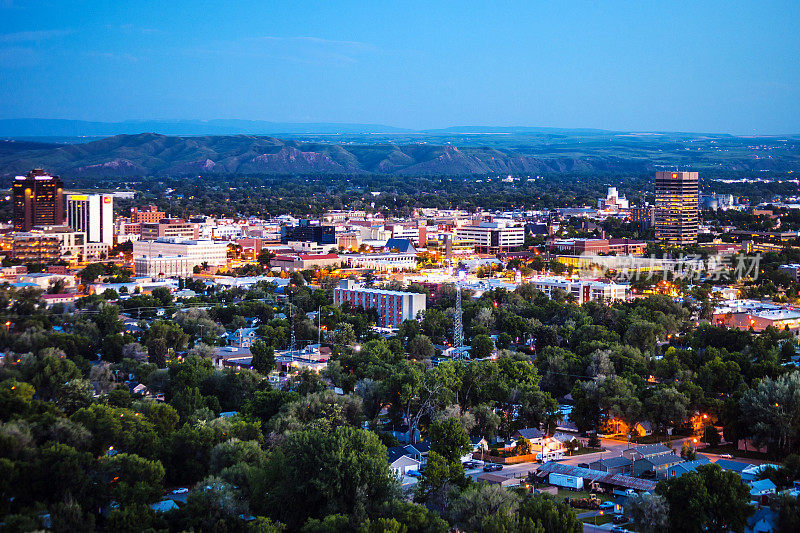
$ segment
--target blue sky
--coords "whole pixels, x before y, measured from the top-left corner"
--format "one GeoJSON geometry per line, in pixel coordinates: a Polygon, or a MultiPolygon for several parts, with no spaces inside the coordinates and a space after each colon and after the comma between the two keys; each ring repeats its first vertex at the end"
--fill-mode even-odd
{"type": "Polygon", "coordinates": [[[0,118],[38,117],[94,120],[235,118],[276,121],[377,123],[412,128],[432,128],[458,125],[584,127],[605,129],[722,132],[749,134],[800,133],[800,1],[682,1],[511,2],[269,1],[185,2],[180,0],[91,2],[0,0],[0,118]]]}

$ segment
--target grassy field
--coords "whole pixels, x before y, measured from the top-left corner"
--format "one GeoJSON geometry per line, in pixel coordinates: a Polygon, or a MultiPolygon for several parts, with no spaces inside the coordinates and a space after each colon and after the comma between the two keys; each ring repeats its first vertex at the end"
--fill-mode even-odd
{"type": "Polygon", "coordinates": [[[603,451],[603,448],[592,448],[580,447],[575,451],[568,454],[568,456],[575,456],[587,454],[597,453],[603,451]]]}
{"type": "MultiPolygon", "coordinates": [[[[585,490],[577,491],[572,491],[567,489],[559,488],[559,491],[556,497],[557,501],[562,501],[567,498],[577,499],[586,498],[590,497],[590,492],[585,490]]],[[[608,501],[613,500],[613,495],[609,494],[601,493],[595,493],[600,501],[608,501]]],[[[577,510],[580,512],[582,510],[577,510]]]]}

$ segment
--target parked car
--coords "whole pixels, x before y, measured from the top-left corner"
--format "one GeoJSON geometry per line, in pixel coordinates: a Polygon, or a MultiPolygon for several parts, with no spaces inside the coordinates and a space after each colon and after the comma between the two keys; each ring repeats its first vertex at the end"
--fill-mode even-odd
{"type": "Polygon", "coordinates": [[[483,470],[487,472],[499,471],[503,469],[503,464],[498,464],[491,463],[484,465],[483,470]]]}
{"type": "Polygon", "coordinates": [[[727,459],[731,459],[734,457],[730,454],[720,454],[719,457],[727,459]]]}
{"type": "Polygon", "coordinates": [[[467,461],[463,463],[464,468],[469,469],[471,469],[479,467],[480,465],[481,464],[476,461],[467,461]]]}
{"type": "Polygon", "coordinates": [[[627,522],[629,520],[623,515],[617,515],[612,519],[612,523],[615,524],[622,524],[627,522]]]}
{"type": "Polygon", "coordinates": [[[421,477],[422,473],[417,470],[410,470],[406,472],[406,475],[410,477],[421,477]]]}
{"type": "Polygon", "coordinates": [[[603,510],[613,509],[614,505],[615,504],[611,501],[607,501],[602,503],[598,507],[603,510]]]}
{"type": "Polygon", "coordinates": [[[172,494],[177,495],[181,494],[185,494],[189,492],[189,489],[187,488],[179,488],[171,491],[172,494]]]}

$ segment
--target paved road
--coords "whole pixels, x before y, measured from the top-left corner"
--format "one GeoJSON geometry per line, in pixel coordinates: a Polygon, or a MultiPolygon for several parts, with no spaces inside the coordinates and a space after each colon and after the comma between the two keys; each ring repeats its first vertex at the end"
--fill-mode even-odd
{"type": "MultiPolygon", "coordinates": [[[[536,470],[540,466],[536,463],[523,463],[512,465],[504,465],[503,470],[491,473],[504,476],[511,478],[515,478],[522,479],[526,478],[528,474],[536,470]]],[[[474,479],[481,474],[484,473],[482,467],[465,470],[465,474],[474,479]]]]}
{"type": "MultiPolygon", "coordinates": [[[[576,465],[582,463],[590,463],[603,458],[615,457],[621,455],[624,450],[637,445],[635,443],[631,443],[621,440],[603,438],[601,441],[601,447],[605,450],[601,452],[568,457],[559,462],[566,464],[576,465]]],[[[684,442],[693,440],[691,436],[678,439],[675,439],[665,444],[673,448],[679,454],[684,442]]]]}
{"type": "Polygon", "coordinates": [[[583,533],[608,533],[614,526],[611,524],[607,524],[595,526],[591,524],[584,523],[583,528],[583,533]]]}

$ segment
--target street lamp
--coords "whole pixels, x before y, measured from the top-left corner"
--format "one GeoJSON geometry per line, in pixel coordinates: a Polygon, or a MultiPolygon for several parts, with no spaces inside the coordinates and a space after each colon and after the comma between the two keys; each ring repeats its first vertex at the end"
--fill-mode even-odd
{"type": "Polygon", "coordinates": [[[597,526],[597,516],[603,516],[604,512],[603,510],[600,510],[598,514],[595,515],[594,519],[594,525],[597,526]]]}

